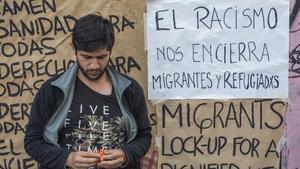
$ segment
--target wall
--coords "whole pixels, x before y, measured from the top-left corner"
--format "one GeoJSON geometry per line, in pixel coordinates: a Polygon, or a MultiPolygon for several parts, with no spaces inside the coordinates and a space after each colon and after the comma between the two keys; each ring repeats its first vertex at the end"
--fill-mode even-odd
{"type": "Polygon", "coordinates": [[[289,95],[290,107],[289,111],[286,116],[286,123],[287,123],[284,135],[287,139],[285,148],[283,152],[283,159],[282,164],[283,168],[293,169],[300,168],[299,155],[300,157],[300,134],[299,130],[300,126],[300,104],[299,106],[300,98],[300,59],[300,13],[298,12],[300,7],[300,1],[296,0],[291,0],[290,3],[290,46],[289,61],[290,65],[289,70],[289,95]]]}

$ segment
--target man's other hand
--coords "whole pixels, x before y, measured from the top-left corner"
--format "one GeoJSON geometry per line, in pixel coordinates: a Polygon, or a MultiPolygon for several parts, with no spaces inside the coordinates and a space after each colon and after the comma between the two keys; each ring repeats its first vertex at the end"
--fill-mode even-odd
{"type": "Polygon", "coordinates": [[[72,168],[73,169],[85,169],[90,167],[97,166],[97,163],[99,163],[99,157],[98,153],[91,152],[87,152],[79,151],[77,152],[71,152],[68,157],[66,165],[72,168]]]}
{"type": "Polygon", "coordinates": [[[122,149],[112,149],[108,150],[105,150],[104,153],[104,160],[99,162],[98,165],[99,166],[103,168],[116,168],[120,167],[126,163],[127,159],[126,155],[122,149]]]}

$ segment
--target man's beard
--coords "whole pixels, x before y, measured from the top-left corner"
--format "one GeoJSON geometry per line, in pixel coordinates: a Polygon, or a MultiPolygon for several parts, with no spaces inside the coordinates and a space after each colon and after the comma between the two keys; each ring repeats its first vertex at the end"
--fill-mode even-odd
{"type": "Polygon", "coordinates": [[[91,69],[86,70],[78,63],[80,71],[81,71],[84,76],[88,79],[92,81],[95,81],[101,78],[104,73],[106,72],[107,68],[107,67],[106,65],[104,69],[95,69],[91,70],[91,69]]]}

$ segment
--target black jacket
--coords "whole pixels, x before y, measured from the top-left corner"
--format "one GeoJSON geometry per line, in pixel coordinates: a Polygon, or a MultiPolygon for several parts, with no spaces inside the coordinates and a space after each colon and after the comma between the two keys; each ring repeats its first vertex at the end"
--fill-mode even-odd
{"type": "MultiPolygon", "coordinates": [[[[76,63],[73,67],[61,75],[56,76],[46,81],[37,93],[33,102],[29,120],[26,130],[24,144],[26,152],[39,163],[40,168],[57,169],[61,169],[65,168],[65,163],[68,156],[71,151],[65,148],[61,148],[58,144],[58,134],[63,125],[68,110],[72,101],[74,91],[75,81],[78,70],[78,66],[76,63]]],[[[128,159],[128,162],[125,168],[136,169],[140,168],[140,164],[139,160],[143,157],[150,147],[152,135],[151,134],[151,128],[148,116],[146,103],[143,90],[139,84],[135,80],[124,75],[122,75],[111,68],[108,68],[108,73],[112,81],[117,100],[125,120],[127,132],[127,142],[122,148],[126,154],[128,159]]]]}

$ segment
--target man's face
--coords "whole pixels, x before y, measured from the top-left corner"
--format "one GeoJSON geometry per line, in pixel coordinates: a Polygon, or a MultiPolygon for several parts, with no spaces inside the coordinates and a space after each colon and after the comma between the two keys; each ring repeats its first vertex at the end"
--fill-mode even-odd
{"type": "Polygon", "coordinates": [[[96,81],[97,80],[105,73],[107,66],[109,62],[110,52],[106,49],[98,49],[99,50],[97,50],[93,52],[80,51],[82,50],[77,51],[77,61],[79,65],[79,71],[88,79],[92,81],[96,81]]]}

